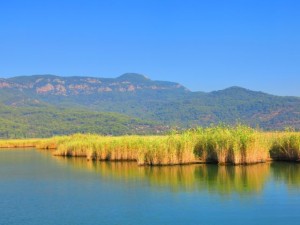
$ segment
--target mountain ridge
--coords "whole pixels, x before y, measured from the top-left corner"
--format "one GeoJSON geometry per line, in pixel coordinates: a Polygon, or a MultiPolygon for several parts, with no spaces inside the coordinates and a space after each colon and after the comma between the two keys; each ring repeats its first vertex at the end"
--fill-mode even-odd
{"type": "Polygon", "coordinates": [[[168,81],[154,80],[153,80],[149,78],[145,75],[137,73],[125,73],[121,75],[114,78],[109,78],[93,76],[63,76],[51,74],[42,74],[28,75],[24,75],[8,77],[0,77],[0,89],[1,87],[1,83],[16,83],[20,84],[21,82],[25,80],[26,81],[31,80],[34,78],[39,78],[37,79],[43,78],[64,79],[68,80],[77,79],[90,79],[110,81],[118,80],[127,82],[125,81],[153,82],[163,84],[169,84],[178,85],[178,87],[182,87],[183,88],[187,91],[195,93],[203,93],[207,94],[212,93],[226,91],[231,91],[235,90],[246,91],[254,92],[264,94],[281,97],[293,97],[300,98],[300,96],[287,95],[283,95],[271,94],[267,92],[259,90],[254,90],[240,86],[234,85],[223,89],[208,91],[209,92],[199,91],[192,91],[190,90],[186,87],[177,82],[168,81]]]}
{"type": "Polygon", "coordinates": [[[234,86],[221,90],[209,92],[194,92],[189,90],[179,83],[166,81],[154,81],[141,74],[131,73],[126,73],[118,77],[113,78],[81,77],[83,76],[64,77],[53,75],[45,75],[23,76],[0,79],[0,103],[10,106],[19,107],[29,106],[48,105],[55,107],[74,108],[80,108],[95,112],[114,112],[137,118],[144,120],[155,121],[166,126],[178,126],[184,128],[196,126],[208,126],[211,124],[224,123],[233,124],[239,121],[254,127],[260,126],[264,129],[283,129],[286,127],[293,127],[300,129],[300,97],[280,96],[273,95],[259,91],[253,91],[246,88],[234,86]]]}
{"type": "Polygon", "coordinates": [[[138,90],[150,89],[161,90],[169,90],[188,91],[187,89],[178,83],[165,81],[154,81],[147,78],[143,75],[131,73],[127,73],[115,78],[109,78],[87,77],[78,76],[68,77],[64,77],[53,75],[43,75],[21,76],[13,77],[0,80],[0,88],[13,88],[18,89],[22,91],[27,90],[33,91],[34,88],[38,95],[48,93],[56,95],[60,95],[93,94],[99,92],[109,92],[113,91],[126,92],[130,92],[138,90]]]}

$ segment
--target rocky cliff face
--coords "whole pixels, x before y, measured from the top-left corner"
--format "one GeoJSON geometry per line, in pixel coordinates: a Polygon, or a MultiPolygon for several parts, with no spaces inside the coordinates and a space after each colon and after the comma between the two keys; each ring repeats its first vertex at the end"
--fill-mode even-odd
{"type": "Polygon", "coordinates": [[[7,89],[9,88],[27,92],[33,92],[39,95],[50,95],[65,96],[98,94],[109,92],[135,92],[141,90],[164,90],[185,91],[189,91],[184,87],[177,83],[169,82],[153,81],[140,74],[125,74],[115,79],[84,77],[61,77],[50,75],[39,75],[27,77],[26,76],[3,79],[0,80],[0,89],[7,89]]]}

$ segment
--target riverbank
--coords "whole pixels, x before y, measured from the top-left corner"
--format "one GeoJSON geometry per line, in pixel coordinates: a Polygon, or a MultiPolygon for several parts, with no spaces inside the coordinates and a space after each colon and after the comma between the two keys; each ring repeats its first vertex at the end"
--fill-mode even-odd
{"type": "Polygon", "coordinates": [[[40,149],[53,149],[53,154],[57,156],[85,157],[89,160],[124,161],[135,161],[140,165],[166,165],[185,164],[202,163],[235,164],[233,165],[244,164],[262,163],[271,160],[298,162],[300,159],[300,133],[296,132],[263,132],[244,126],[228,127],[230,126],[217,126],[219,127],[200,128],[189,130],[179,134],[177,133],[161,136],[126,136],[114,137],[86,134],[77,134],[69,136],[63,136],[44,139],[14,140],[0,140],[0,148],[33,147],[40,149]]]}
{"type": "Polygon", "coordinates": [[[39,143],[43,141],[45,139],[10,139],[6,140],[0,140],[0,149],[13,148],[34,148],[38,145],[36,144],[39,143]]]}

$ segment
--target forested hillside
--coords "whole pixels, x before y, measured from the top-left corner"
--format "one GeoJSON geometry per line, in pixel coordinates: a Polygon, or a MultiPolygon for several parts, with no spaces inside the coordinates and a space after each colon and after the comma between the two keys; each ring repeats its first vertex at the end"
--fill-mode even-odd
{"type": "Polygon", "coordinates": [[[168,126],[162,126],[155,122],[151,122],[115,113],[99,112],[95,112],[79,109],[62,109],[49,106],[43,106],[39,107],[33,106],[19,107],[5,106],[0,104],[0,138],[22,138],[45,137],[49,137],[57,135],[61,135],[77,133],[94,133],[106,135],[146,134],[158,134],[168,130],[168,126]]]}
{"type": "Polygon", "coordinates": [[[265,129],[282,129],[289,127],[300,128],[300,97],[284,97],[271,95],[261,92],[257,92],[238,87],[233,87],[223,90],[208,93],[200,92],[193,92],[178,83],[161,81],[154,81],[142,75],[130,73],[116,78],[74,77],[62,77],[51,75],[22,76],[5,79],[0,79],[0,94],[1,136],[21,135],[36,136],[49,136],[59,134],[65,134],[77,132],[87,132],[108,134],[141,133],[153,133],[162,132],[174,126],[183,128],[197,126],[206,126],[219,123],[233,124],[239,122],[265,129]],[[7,130],[14,131],[7,134],[7,130]]]}

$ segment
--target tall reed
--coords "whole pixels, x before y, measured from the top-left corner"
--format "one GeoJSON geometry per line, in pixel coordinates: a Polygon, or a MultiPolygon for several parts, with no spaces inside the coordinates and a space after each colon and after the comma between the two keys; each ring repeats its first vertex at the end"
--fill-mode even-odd
{"type": "Polygon", "coordinates": [[[38,139],[17,139],[15,140],[0,140],[0,148],[24,148],[35,147],[38,141],[38,139]]]}
{"type": "Polygon", "coordinates": [[[161,136],[123,136],[115,137],[87,134],[76,134],[68,136],[55,137],[46,139],[18,140],[4,140],[0,141],[0,147],[35,147],[41,149],[54,149],[54,155],[60,156],[81,157],[85,157],[89,160],[128,161],[135,161],[140,165],[172,165],[179,164],[200,163],[239,164],[248,164],[265,162],[271,158],[275,160],[285,160],[296,161],[300,159],[300,133],[292,132],[274,132],[268,133],[259,131],[243,125],[231,126],[222,125],[213,127],[193,129],[178,133],[174,132],[172,134],[161,136]]]}
{"type": "Polygon", "coordinates": [[[246,126],[239,125],[235,127],[223,126],[213,127],[205,129],[198,129],[199,141],[196,146],[195,150],[195,154],[202,158],[206,162],[216,162],[220,164],[224,164],[228,163],[235,164],[246,164],[264,162],[269,158],[269,141],[265,139],[263,133],[257,131],[250,128],[246,126]]]}
{"type": "Polygon", "coordinates": [[[295,132],[286,132],[282,133],[277,133],[273,135],[273,143],[270,152],[272,158],[276,160],[281,159],[279,160],[295,161],[299,161],[300,159],[300,134],[295,132]]]}

